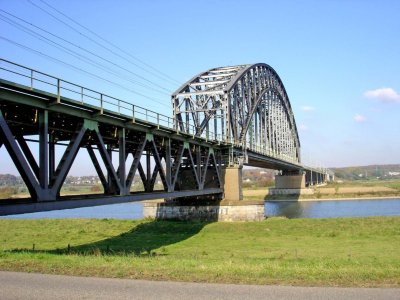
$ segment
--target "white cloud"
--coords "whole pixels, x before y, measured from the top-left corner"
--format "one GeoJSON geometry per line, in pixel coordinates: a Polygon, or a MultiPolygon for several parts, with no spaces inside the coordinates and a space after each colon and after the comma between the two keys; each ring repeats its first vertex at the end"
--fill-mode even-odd
{"type": "Polygon", "coordinates": [[[390,88],[378,88],[380,89],[370,90],[365,92],[364,95],[367,98],[372,98],[376,99],[381,102],[390,103],[400,103],[400,94],[397,93],[394,89],[390,88]]]}
{"type": "Polygon", "coordinates": [[[366,117],[359,114],[356,114],[354,117],[354,119],[356,122],[361,123],[366,121],[366,117]]]}
{"type": "Polygon", "coordinates": [[[314,107],[310,106],[303,106],[302,105],[301,110],[307,112],[313,111],[316,109],[314,107]]]}
{"type": "Polygon", "coordinates": [[[308,130],[308,126],[307,126],[304,124],[300,124],[299,127],[300,130],[303,131],[307,131],[308,130]]]}

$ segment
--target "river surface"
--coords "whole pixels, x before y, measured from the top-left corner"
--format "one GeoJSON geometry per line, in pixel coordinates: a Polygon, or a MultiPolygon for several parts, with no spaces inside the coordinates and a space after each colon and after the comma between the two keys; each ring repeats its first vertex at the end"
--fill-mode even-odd
{"type": "MultiPolygon", "coordinates": [[[[287,201],[265,202],[265,208],[266,216],[284,216],[288,218],[326,218],[349,217],[384,216],[400,216],[400,198],[392,199],[354,200],[317,201],[301,202],[291,202],[287,201]]],[[[143,207],[141,203],[125,203],[123,204],[118,204],[92,207],[52,211],[0,217],[0,219],[8,218],[17,219],[63,218],[98,218],[127,219],[135,220],[143,218],[143,207]]]]}
{"type": "Polygon", "coordinates": [[[320,201],[286,202],[282,201],[270,202],[266,202],[265,207],[266,216],[284,216],[288,218],[326,218],[349,217],[385,216],[400,216],[400,198],[396,199],[383,199],[361,200],[348,200],[320,201]]]}

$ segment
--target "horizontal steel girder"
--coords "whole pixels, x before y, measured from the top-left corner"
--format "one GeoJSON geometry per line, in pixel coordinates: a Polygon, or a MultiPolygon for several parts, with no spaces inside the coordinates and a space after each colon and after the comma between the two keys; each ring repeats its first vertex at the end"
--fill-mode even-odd
{"type": "Polygon", "coordinates": [[[0,111],[4,110],[8,116],[1,115],[0,121],[2,135],[0,141],[1,145],[5,144],[10,156],[16,156],[14,160],[32,196],[29,204],[10,199],[6,205],[4,201],[0,201],[0,214],[15,211],[26,212],[96,205],[148,199],[185,197],[216,194],[222,195],[220,171],[222,160],[217,160],[215,154],[227,151],[226,146],[211,143],[178,134],[173,130],[152,129],[146,124],[125,122],[119,118],[98,114],[89,108],[65,104],[69,101],[63,98],[61,103],[57,103],[46,94],[39,96],[37,89],[33,95],[30,90],[19,87],[15,90],[9,87],[5,90],[0,88],[0,111]],[[77,201],[60,196],[60,190],[80,149],[86,149],[103,186],[106,195],[96,197],[107,200],[102,201],[81,199],[77,201]],[[46,168],[50,168],[49,173],[44,173],[43,187],[38,182],[42,169],[36,162],[27,143],[29,135],[38,135],[42,129],[41,138],[37,141],[47,154],[40,157],[47,160],[46,168]],[[51,161],[54,157],[54,142],[61,138],[66,148],[57,166],[51,161]],[[138,172],[145,187],[145,193],[130,193],[134,175],[138,172]],[[181,176],[188,176],[187,170],[190,170],[196,186],[184,185],[181,176]],[[216,173],[215,187],[205,186],[205,182],[209,172],[216,173]],[[135,157],[127,175],[124,170],[126,158],[131,154],[135,157]],[[111,155],[113,151],[120,152],[118,168],[114,168],[111,155]],[[158,174],[164,186],[164,191],[153,191],[158,174]],[[37,114],[46,116],[46,120],[38,125],[32,124],[32,120],[37,114]],[[146,172],[144,171],[140,161],[142,157],[147,157],[146,172]],[[203,158],[205,153],[212,154],[211,159],[200,161],[197,157],[203,158]],[[149,154],[155,165],[150,171],[149,154]],[[106,176],[100,165],[101,161],[107,172],[106,176]],[[22,114],[23,118],[17,117],[22,114]]]}
{"type": "Polygon", "coordinates": [[[222,194],[223,190],[220,188],[213,188],[215,189],[193,190],[170,192],[135,193],[137,194],[122,196],[103,196],[99,195],[94,197],[93,196],[82,198],[69,198],[65,197],[57,201],[45,202],[29,203],[7,204],[0,204],[0,215],[5,215],[29,213],[65,209],[95,206],[124,203],[129,202],[134,202],[146,200],[150,200],[168,198],[173,198],[208,195],[215,195],[222,194]]]}

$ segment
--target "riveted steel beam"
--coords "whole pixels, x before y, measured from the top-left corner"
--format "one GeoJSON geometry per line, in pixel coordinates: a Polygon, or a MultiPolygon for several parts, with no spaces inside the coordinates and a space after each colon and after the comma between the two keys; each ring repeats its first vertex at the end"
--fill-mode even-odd
{"type": "Polygon", "coordinates": [[[40,168],[38,176],[39,181],[41,188],[47,190],[49,182],[49,145],[48,116],[48,110],[40,110],[39,113],[39,168],[40,168]]]}
{"type": "Polygon", "coordinates": [[[33,173],[35,174],[36,178],[39,178],[39,166],[30,149],[28,145],[23,136],[17,136],[16,139],[29,165],[32,169],[33,173]]]}
{"type": "Polygon", "coordinates": [[[89,155],[92,161],[94,167],[102,184],[105,194],[108,194],[109,192],[109,188],[107,180],[98,161],[98,160],[94,151],[92,145],[87,145],[86,148],[89,155]]]}
{"type": "Polygon", "coordinates": [[[0,138],[5,146],[16,167],[25,183],[33,199],[37,201],[40,200],[40,187],[36,179],[34,174],[31,170],[26,160],[18,146],[3,114],[0,108],[0,138]]]}
{"type": "Polygon", "coordinates": [[[188,190],[171,192],[161,191],[155,191],[150,193],[140,192],[122,196],[87,196],[83,198],[70,198],[66,197],[62,198],[62,201],[44,202],[39,202],[33,203],[29,202],[11,203],[4,203],[0,205],[0,215],[6,215],[27,213],[65,209],[96,206],[102,205],[123,203],[147,200],[167,198],[175,198],[195,196],[216,195],[222,195],[223,189],[219,188],[207,188],[209,189],[197,190],[188,190]]]}
{"type": "Polygon", "coordinates": [[[50,185],[54,195],[59,196],[60,191],[63,183],[66,177],[79,150],[84,135],[87,129],[82,123],[77,129],[75,133],[72,137],[58,165],[50,181],[50,185]]]}
{"type": "Polygon", "coordinates": [[[140,141],[136,150],[133,156],[134,156],[133,161],[132,163],[126,179],[126,188],[129,192],[133,182],[134,176],[138,168],[143,151],[147,143],[147,141],[146,136],[143,136],[140,141]]]}

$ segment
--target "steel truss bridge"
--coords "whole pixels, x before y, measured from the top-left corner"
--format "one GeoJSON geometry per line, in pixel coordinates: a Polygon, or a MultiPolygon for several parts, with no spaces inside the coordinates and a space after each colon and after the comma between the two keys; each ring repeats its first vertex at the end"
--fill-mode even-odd
{"type": "Polygon", "coordinates": [[[26,185],[30,195],[30,199],[6,199],[0,201],[0,215],[126,202],[149,199],[197,197],[219,199],[223,196],[223,176],[225,167],[246,165],[280,170],[284,174],[297,174],[305,172],[308,185],[326,181],[326,170],[308,168],[302,165],[300,159],[300,143],[294,117],[286,91],[277,73],[267,64],[244,65],[211,69],[194,77],[177,90],[172,96],[173,116],[170,117],[6,60],[0,58],[0,148],[5,147],[26,185]],[[104,193],[93,195],[62,196],[61,189],[79,151],[86,151],[102,184],[104,193]],[[135,192],[136,178],[140,180],[143,190],[135,192]]]}

